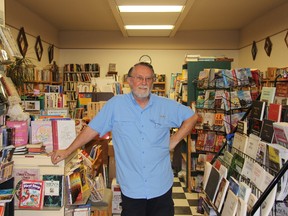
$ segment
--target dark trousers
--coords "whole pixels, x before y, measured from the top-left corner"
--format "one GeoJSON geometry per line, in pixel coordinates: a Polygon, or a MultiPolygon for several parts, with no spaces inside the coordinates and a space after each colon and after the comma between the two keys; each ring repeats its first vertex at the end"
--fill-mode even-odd
{"type": "Polygon", "coordinates": [[[174,216],[174,203],[172,197],[172,187],[170,190],[163,195],[155,198],[149,199],[134,199],[124,196],[126,195],[121,194],[122,200],[122,209],[121,216],[174,216]]]}

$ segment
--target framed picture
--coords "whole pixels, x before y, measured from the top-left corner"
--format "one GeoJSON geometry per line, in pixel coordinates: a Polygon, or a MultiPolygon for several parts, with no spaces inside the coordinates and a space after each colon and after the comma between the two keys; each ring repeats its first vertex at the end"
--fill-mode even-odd
{"type": "Polygon", "coordinates": [[[270,39],[270,37],[267,37],[265,40],[265,44],[264,48],[266,52],[266,54],[270,57],[272,49],[272,43],[270,39]]]}
{"type": "Polygon", "coordinates": [[[257,59],[256,58],[257,53],[258,51],[256,43],[256,41],[253,41],[252,47],[251,51],[253,60],[257,59]]]}
{"type": "Polygon", "coordinates": [[[53,60],[54,56],[54,45],[50,45],[48,48],[48,52],[49,64],[51,64],[53,60]]]}
{"type": "Polygon", "coordinates": [[[22,101],[23,105],[25,111],[39,111],[40,109],[40,101],[22,101]]]}
{"type": "Polygon", "coordinates": [[[23,57],[24,58],[26,54],[28,47],[28,43],[25,32],[24,27],[21,27],[19,31],[19,33],[17,37],[17,41],[18,47],[20,52],[23,57]]]}
{"type": "Polygon", "coordinates": [[[42,43],[40,36],[37,36],[35,46],[35,51],[38,61],[41,61],[42,56],[43,52],[43,48],[42,43]]]}
{"type": "Polygon", "coordinates": [[[288,49],[288,30],[285,37],[285,42],[288,49]]]}

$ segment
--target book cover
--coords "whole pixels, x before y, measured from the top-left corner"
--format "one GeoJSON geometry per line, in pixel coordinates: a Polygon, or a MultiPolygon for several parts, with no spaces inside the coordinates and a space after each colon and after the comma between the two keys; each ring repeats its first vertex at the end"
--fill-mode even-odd
{"type": "Polygon", "coordinates": [[[205,90],[200,90],[199,89],[197,98],[196,103],[196,108],[204,108],[205,98],[205,90]]]}
{"type": "Polygon", "coordinates": [[[261,190],[263,183],[263,176],[265,176],[266,172],[263,167],[259,164],[258,163],[254,163],[253,166],[252,172],[251,179],[250,179],[253,184],[257,186],[257,188],[261,190]]]}
{"type": "Polygon", "coordinates": [[[252,175],[253,166],[254,162],[248,158],[245,158],[243,166],[241,173],[241,175],[245,177],[250,180],[252,175]]]}
{"type": "Polygon", "coordinates": [[[214,127],[212,128],[216,131],[223,131],[223,133],[225,129],[224,124],[224,113],[220,113],[218,112],[216,113],[215,114],[214,127]]]}
{"type": "Polygon", "coordinates": [[[60,149],[64,149],[68,147],[74,140],[76,137],[75,119],[70,119],[68,120],[53,120],[52,122],[53,128],[52,126],[53,133],[54,139],[53,137],[54,147],[53,145],[54,150],[60,149]]]}
{"type": "Polygon", "coordinates": [[[197,112],[198,117],[197,121],[195,125],[195,129],[203,129],[204,118],[205,116],[205,111],[201,109],[197,110],[197,112]]]}
{"type": "Polygon", "coordinates": [[[287,98],[288,96],[288,87],[287,83],[283,82],[277,82],[276,85],[276,89],[275,96],[282,97],[283,97],[287,98]]]}
{"type": "Polygon", "coordinates": [[[215,152],[219,152],[223,144],[225,143],[226,139],[224,135],[220,134],[216,134],[215,146],[214,150],[215,152]]]}
{"type": "Polygon", "coordinates": [[[250,117],[253,118],[261,120],[263,120],[265,108],[266,102],[264,101],[258,101],[256,100],[252,102],[252,109],[250,113],[250,117]]]}
{"type": "Polygon", "coordinates": [[[237,195],[236,195],[229,189],[227,193],[227,197],[224,203],[223,209],[222,212],[222,214],[220,215],[225,216],[235,216],[236,214],[238,203],[238,199],[237,195]]]}
{"type": "Polygon", "coordinates": [[[220,69],[211,68],[209,74],[209,78],[208,87],[210,88],[214,88],[216,84],[215,75],[215,73],[220,69]]]}
{"type": "Polygon", "coordinates": [[[204,150],[204,145],[207,133],[203,130],[199,130],[196,132],[198,132],[196,144],[196,150],[200,150],[198,151],[204,150]]]}
{"type": "Polygon", "coordinates": [[[288,105],[284,105],[283,104],[281,113],[281,117],[280,121],[283,122],[288,122],[288,105]]]}
{"type": "Polygon", "coordinates": [[[214,108],[217,109],[222,109],[223,105],[222,97],[224,92],[224,90],[217,90],[216,92],[215,90],[215,95],[214,108]]]}
{"type": "Polygon", "coordinates": [[[215,146],[216,132],[210,131],[208,131],[206,135],[206,138],[204,142],[204,150],[207,151],[214,151],[215,146]]]}
{"type": "Polygon", "coordinates": [[[214,72],[215,74],[215,78],[214,76],[215,82],[216,89],[217,88],[223,88],[225,87],[224,83],[223,74],[223,70],[221,69],[217,69],[216,71],[216,68],[214,72]]]}
{"type": "Polygon", "coordinates": [[[226,166],[230,166],[232,162],[233,154],[226,150],[224,153],[223,160],[226,165],[226,166]]]}
{"type": "Polygon", "coordinates": [[[240,197],[238,197],[238,202],[236,214],[238,216],[246,216],[247,214],[247,202],[245,201],[240,197]]]}
{"type": "Polygon", "coordinates": [[[20,195],[19,208],[32,209],[36,209],[38,210],[43,208],[43,204],[44,186],[44,182],[41,180],[23,180],[21,186],[20,195]]]}
{"type": "Polygon", "coordinates": [[[252,188],[244,182],[241,181],[239,184],[239,190],[238,197],[242,199],[243,201],[247,203],[251,192],[252,192],[252,188]]]}
{"type": "Polygon", "coordinates": [[[232,144],[233,148],[234,148],[242,152],[245,152],[246,150],[246,149],[248,142],[248,136],[246,134],[242,134],[237,132],[234,135],[233,142],[232,144]]]}
{"type": "MultiPolygon", "coordinates": [[[[258,199],[255,194],[251,193],[250,194],[247,204],[247,212],[251,212],[251,211],[253,207],[257,201],[258,199]]],[[[259,207],[258,209],[255,213],[254,216],[260,216],[260,210],[261,210],[259,207]]]]}
{"type": "Polygon", "coordinates": [[[265,166],[266,156],[267,143],[263,142],[264,141],[259,141],[258,146],[257,154],[256,157],[256,161],[260,163],[260,164],[264,164],[265,166]]]}
{"type": "Polygon", "coordinates": [[[274,103],[274,100],[276,91],[276,87],[271,87],[263,86],[261,92],[260,101],[264,101],[268,106],[270,103],[274,103]]]}
{"type": "Polygon", "coordinates": [[[218,212],[221,212],[223,206],[224,200],[226,196],[228,189],[229,185],[229,181],[225,178],[222,178],[220,183],[217,195],[214,203],[216,207],[218,212]]]}
{"type": "Polygon", "coordinates": [[[197,85],[198,88],[207,88],[208,86],[209,79],[210,69],[205,69],[199,72],[199,73],[197,85]]]}
{"type": "Polygon", "coordinates": [[[235,69],[237,79],[238,85],[239,86],[245,86],[249,85],[249,80],[247,75],[246,68],[237,68],[239,69],[235,69]]]}
{"type": "Polygon", "coordinates": [[[273,145],[267,145],[267,151],[266,162],[266,166],[268,166],[270,170],[271,170],[276,173],[281,169],[282,165],[281,158],[280,154],[279,149],[273,147],[273,145]]]}
{"type": "Polygon", "coordinates": [[[266,142],[268,143],[272,143],[272,142],[274,138],[274,132],[273,125],[274,121],[273,120],[265,119],[264,118],[263,123],[261,130],[260,135],[261,140],[266,142]]]}
{"type": "Polygon", "coordinates": [[[281,119],[282,104],[280,104],[270,103],[268,111],[267,119],[272,121],[279,122],[281,119]]]}
{"type": "Polygon", "coordinates": [[[40,173],[39,169],[21,168],[15,168],[13,169],[14,185],[15,190],[14,202],[14,206],[17,207],[19,206],[20,194],[22,182],[24,180],[35,180],[40,179],[40,173]]]}
{"type": "Polygon", "coordinates": [[[241,112],[237,113],[233,113],[232,115],[225,115],[224,118],[224,123],[225,129],[227,134],[229,134],[234,131],[237,126],[238,122],[239,121],[241,120],[245,113],[246,112],[241,112]]]}
{"type": "Polygon", "coordinates": [[[240,174],[241,174],[244,163],[244,157],[243,157],[239,154],[238,153],[234,153],[233,156],[232,160],[231,165],[228,170],[228,180],[229,178],[229,177],[233,177],[237,179],[239,179],[240,174]]]}
{"type": "Polygon", "coordinates": [[[243,134],[247,134],[248,127],[247,122],[247,121],[238,121],[237,126],[237,130],[235,131],[243,134]]]}
{"type": "Polygon", "coordinates": [[[205,95],[204,108],[209,109],[214,109],[215,92],[215,90],[206,90],[205,93],[205,95]]]}
{"type": "Polygon", "coordinates": [[[215,200],[215,199],[219,186],[221,180],[221,176],[219,172],[216,168],[212,166],[209,177],[208,178],[207,184],[205,188],[205,192],[207,196],[211,201],[213,204],[215,200]]]}
{"type": "Polygon", "coordinates": [[[11,202],[14,197],[15,191],[15,189],[13,188],[9,188],[7,189],[0,189],[0,203],[6,203],[11,202]]]}
{"type": "Polygon", "coordinates": [[[11,128],[15,128],[15,147],[16,147],[27,144],[28,142],[28,122],[26,121],[6,121],[6,126],[11,128]]]}
{"type": "Polygon", "coordinates": [[[248,141],[246,150],[244,151],[243,152],[251,158],[255,160],[256,160],[257,154],[259,147],[260,137],[258,137],[252,134],[250,134],[248,138],[248,141]]]}
{"type": "Polygon", "coordinates": [[[47,152],[49,152],[53,151],[53,147],[52,130],[52,126],[51,121],[47,120],[48,121],[40,120],[34,120],[36,121],[31,121],[31,143],[33,144],[42,142],[45,147],[47,152]]]}
{"type": "Polygon", "coordinates": [[[213,130],[213,128],[215,120],[215,113],[211,112],[206,112],[204,116],[203,123],[203,129],[206,130],[213,130]]]}
{"type": "Polygon", "coordinates": [[[288,136],[286,135],[287,133],[285,131],[285,127],[282,127],[284,126],[276,122],[273,123],[274,135],[276,142],[277,143],[287,148],[288,148],[288,136]]]}
{"type": "Polygon", "coordinates": [[[257,118],[251,118],[253,119],[249,119],[249,123],[250,125],[249,130],[251,135],[252,134],[256,136],[260,136],[261,131],[263,122],[263,120],[255,119],[257,118]]]}
{"type": "Polygon", "coordinates": [[[204,167],[203,182],[203,190],[205,190],[207,185],[208,180],[212,169],[212,165],[211,163],[206,161],[204,167]]]}
{"type": "Polygon", "coordinates": [[[231,178],[230,176],[228,180],[229,182],[229,188],[237,197],[238,195],[240,186],[238,180],[231,176],[231,178]]]}
{"type": "Polygon", "coordinates": [[[240,103],[241,108],[246,108],[251,106],[252,104],[252,99],[250,91],[246,90],[238,90],[237,93],[240,103]]]}
{"type": "Polygon", "coordinates": [[[43,175],[42,179],[44,182],[45,187],[44,196],[44,207],[62,207],[63,205],[63,197],[64,179],[63,175],[43,175]]]}

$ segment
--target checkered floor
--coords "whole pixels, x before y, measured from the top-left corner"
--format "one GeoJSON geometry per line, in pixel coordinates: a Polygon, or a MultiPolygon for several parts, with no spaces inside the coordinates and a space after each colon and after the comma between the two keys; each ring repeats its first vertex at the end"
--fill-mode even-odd
{"type": "Polygon", "coordinates": [[[201,194],[197,193],[189,193],[185,187],[185,183],[181,181],[178,177],[174,177],[173,193],[173,197],[175,208],[175,216],[185,216],[189,215],[198,216],[203,214],[198,213],[197,210],[198,201],[201,194]]]}

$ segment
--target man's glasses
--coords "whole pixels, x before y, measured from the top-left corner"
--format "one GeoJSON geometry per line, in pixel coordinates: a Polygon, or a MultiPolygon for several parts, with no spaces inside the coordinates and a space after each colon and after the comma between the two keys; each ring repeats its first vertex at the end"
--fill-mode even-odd
{"type": "Polygon", "coordinates": [[[145,78],[141,76],[129,76],[134,79],[138,82],[143,82],[145,79],[145,82],[149,83],[153,81],[154,81],[155,78],[153,77],[147,77],[145,78]]]}

